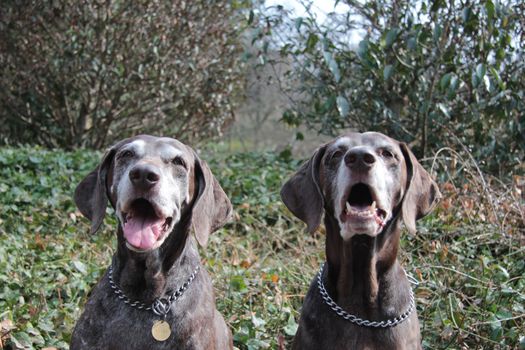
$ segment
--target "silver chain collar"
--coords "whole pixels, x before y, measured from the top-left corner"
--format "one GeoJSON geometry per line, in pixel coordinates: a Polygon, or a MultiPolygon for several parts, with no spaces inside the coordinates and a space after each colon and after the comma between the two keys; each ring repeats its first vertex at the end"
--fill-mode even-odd
{"type": "MultiPolygon", "coordinates": [[[[372,321],[360,318],[345,311],[329,296],[322,281],[322,277],[325,265],[324,263],[321,267],[317,277],[318,281],[318,287],[321,295],[325,303],[338,315],[350,322],[361,326],[377,328],[384,328],[393,327],[405,321],[412,312],[415,306],[414,294],[411,288],[409,289],[410,295],[409,308],[402,314],[392,319],[380,321],[372,321]]],[[[409,278],[410,283],[413,283],[409,278]]]]}
{"type": "Polygon", "coordinates": [[[110,265],[108,277],[111,287],[118,298],[128,305],[142,310],[151,311],[158,316],[165,318],[171,309],[172,303],[179,299],[195,278],[200,269],[200,265],[198,265],[190,276],[182,286],[167,297],[156,298],[151,305],[147,305],[139,301],[134,301],[127,297],[124,293],[113,280],[113,267],[110,265]]]}

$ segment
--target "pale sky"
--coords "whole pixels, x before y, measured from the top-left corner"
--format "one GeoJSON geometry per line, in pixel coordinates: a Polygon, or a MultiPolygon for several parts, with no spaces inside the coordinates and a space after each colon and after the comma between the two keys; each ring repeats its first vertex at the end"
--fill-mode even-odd
{"type": "MultiPolygon", "coordinates": [[[[294,16],[305,16],[306,12],[303,3],[311,3],[312,7],[311,8],[316,17],[319,24],[323,24],[327,16],[331,12],[342,13],[346,13],[349,9],[347,5],[341,1],[334,8],[335,0],[266,0],[264,5],[269,6],[281,5],[286,9],[292,11],[294,16]]],[[[348,34],[350,41],[356,44],[363,39],[365,33],[355,30],[348,34]]]]}
{"type": "MultiPolygon", "coordinates": [[[[349,9],[347,5],[341,2],[334,8],[335,1],[319,0],[310,1],[312,4],[312,9],[316,16],[319,23],[323,23],[326,18],[326,15],[331,12],[338,12],[342,13],[349,9]]],[[[299,0],[266,0],[265,4],[268,6],[281,5],[285,8],[293,11],[296,16],[302,16],[306,15],[304,7],[299,0]]]]}

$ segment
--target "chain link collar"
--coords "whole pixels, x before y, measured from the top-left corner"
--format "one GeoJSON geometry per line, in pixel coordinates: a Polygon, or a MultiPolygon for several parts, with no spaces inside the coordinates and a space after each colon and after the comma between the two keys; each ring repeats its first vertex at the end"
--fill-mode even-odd
{"type": "Polygon", "coordinates": [[[200,265],[198,265],[190,276],[179,289],[169,295],[170,296],[164,297],[156,298],[151,305],[147,305],[139,301],[134,301],[127,297],[124,293],[113,280],[113,266],[110,265],[108,277],[111,287],[118,298],[128,305],[142,310],[151,311],[158,316],[165,318],[169,312],[173,303],[179,299],[195,278],[200,269],[200,265]]]}
{"type": "Polygon", "coordinates": [[[331,298],[326,290],[322,280],[325,263],[321,267],[317,277],[319,291],[324,301],[336,314],[350,322],[362,326],[376,328],[387,328],[396,326],[406,320],[413,310],[415,306],[414,294],[411,288],[409,289],[410,295],[409,308],[402,314],[392,319],[381,321],[372,321],[360,318],[345,311],[331,298]]]}

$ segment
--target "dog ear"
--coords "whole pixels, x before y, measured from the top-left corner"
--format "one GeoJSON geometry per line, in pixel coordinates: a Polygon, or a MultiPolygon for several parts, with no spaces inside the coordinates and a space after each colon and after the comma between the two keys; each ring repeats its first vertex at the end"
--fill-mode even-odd
{"type": "Polygon", "coordinates": [[[94,233],[98,230],[102,223],[105,215],[108,198],[107,192],[108,193],[106,181],[108,171],[110,168],[117,148],[113,146],[104,156],[100,164],[81,181],[75,190],[74,196],[74,200],[78,208],[83,215],[91,221],[91,233],[94,233]]]}
{"type": "Polygon", "coordinates": [[[210,234],[223,226],[231,217],[233,209],[230,201],[219,183],[213,175],[206,162],[200,159],[194,151],[195,162],[194,171],[196,190],[196,197],[192,215],[192,221],[195,234],[197,240],[201,246],[205,247],[207,243],[210,234]]]}
{"type": "Polygon", "coordinates": [[[414,155],[405,143],[400,143],[400,147],[404,157],[407,170],[407,177],[406,190],[401,207],[403,220],[409,232],[416,233],[416,221],[430,213],[434,208],[441,198],[441,194],[437,185],[433,180],[430,175],[419,163],[414,155]]]}
{"type": "Polygon", "coordinates": [[[326,144],[315,151],[311,159],[304,163],[300,168],[283,186],[280,193],[282,200],[289,210],[298,218],[307,224],[307,228],[308,232],[313,233],[320,225],[324,205],[324,201],[320,185],[319,178],[320,163],[326,149],[326,144]]]}

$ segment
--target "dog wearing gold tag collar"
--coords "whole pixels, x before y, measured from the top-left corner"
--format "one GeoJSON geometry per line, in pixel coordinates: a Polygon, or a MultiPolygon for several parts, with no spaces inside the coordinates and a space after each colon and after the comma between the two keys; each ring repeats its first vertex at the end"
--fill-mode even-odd
{"type": "Polygon", "coordinates": [[[71,341],[71,349],[193,349],[220,350],[233,348],[231,333],[222,317],[216,309],[213,288],[209,275],[201,266],[195,239],[202,247],[207,244],[208,236],[227,222],[232,210],[230,201],[204,161],[189,147],[174,139],[142,135],[121,141],[112,147],[103,158],[99,166],[80,183],[75,192],[75,202],[80,210],[91,222],[91,232],[96,232],[102,223],[108,202],[113,206],[117,219],[117,250],[107,271],[93,290],[82,314],[75,327],[71,341]],[[193,226],[195,238],[190,233],[193,226]]]}

